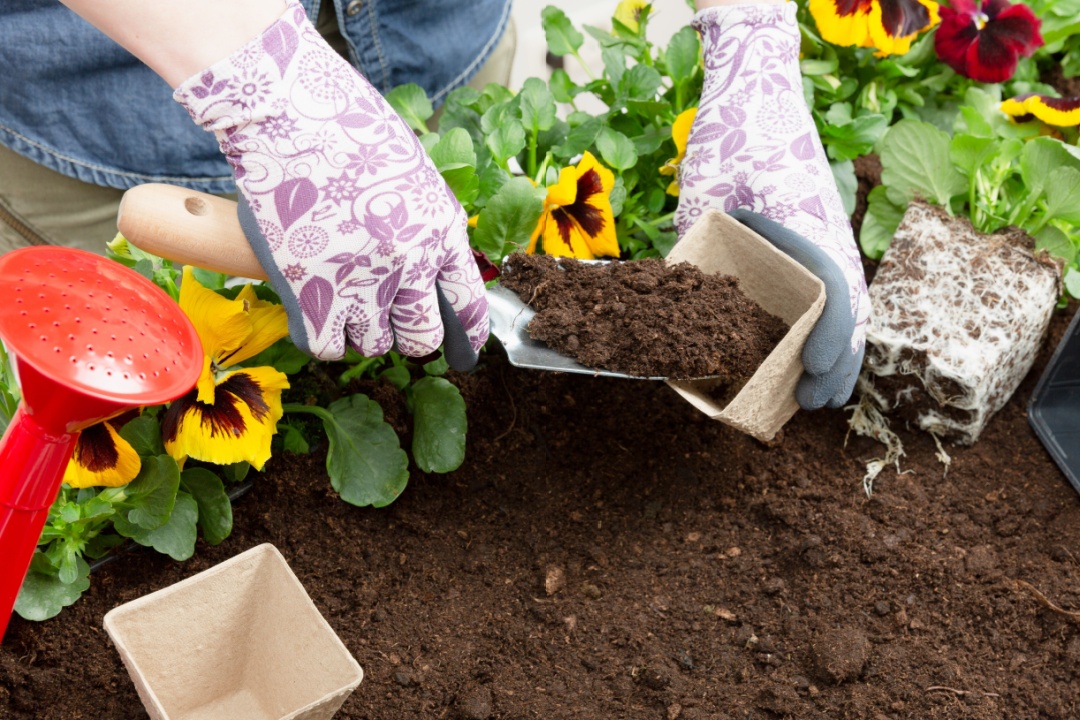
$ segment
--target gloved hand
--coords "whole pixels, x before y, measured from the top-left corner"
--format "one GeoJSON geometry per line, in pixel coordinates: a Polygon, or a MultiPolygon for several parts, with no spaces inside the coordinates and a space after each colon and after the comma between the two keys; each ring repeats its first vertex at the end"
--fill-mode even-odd
{"type": "Polygon", "coordinates": [[[677,175],[681,194],[674,222],[681,236],[708,207],[722,210],[758,232],[824,281],[827,295],[825,311],[803,349],[804,374],[795,395],[802,408],[841,407],[850,396],[862,362],[869,302],[860,256],[816,128],[803,97],[799,60],[800,37],[794,3],[769,5],[738,5],[708,8],[697,13],[692,22],[702,35],[705,67],[704,90],[677,175]]]}
{"type": "Polygon", "coordinates": [[[334,360],[343,357],[347,342],[364,356],[379,356],[392,348],[413,358],[430,354],[443,343],[445,323],[447,360],[459,370],[471,367],[489,332],[483,281],[467,240],[467,217],[412,131],[377,91],[321,38],[298,3],[290,0],[285,13],[256,39],[178,87],[173,95],[200,125],[214,133],[234,172],[240,197],[240,216],[246,235],[288,313],[290,333],[297,346],[319,359],[334,360]]]}

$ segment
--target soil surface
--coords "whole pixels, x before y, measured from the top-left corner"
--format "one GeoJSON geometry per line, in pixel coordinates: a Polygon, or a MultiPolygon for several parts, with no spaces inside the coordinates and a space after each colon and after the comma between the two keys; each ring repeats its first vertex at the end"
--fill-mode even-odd
{"type": "MultiPolygon", "coordinates": [[[[469,402],[469,450],[465,466],[447,477],[415,473],[401,499],[385,509],[356,509],[335,497],[324,472],[324,451],[275,458],[235,508],[235,531],[221,546],[199,546],[195,558],[182,564],[152,553],[133,552],[95,572],[89,593],[55,619],[37,624],[14,618],[0,649],[0,718],[127,720],[146,717],[130,679],[101,626],[106,611],[268,541],[280,549],[329,623],[364,667],[366,678],[336,717],[349,720],[578,718],[682,720],[902,720],[1066,719],[1080,717],[1080,622],[1045,606],[1017,580],[1029,583],[1059,608],[1080,610],[1080,500],[1030,431],[1024,409],[1041,371],[1076,307],[1058,314],[1037,366],[973,448],[947,447],[953,463],[945,475],[932,438],[897,427],[908,451],[900,469],[882,473],[869,500],[862,491],[864,464],[882,453],[873,441],[848,435],[843,410],[799,412],[770,447],[706,418],[662,384],[520,371],[493,357],[476,374],[455,377],[469,402]]],[[[408,444],[407,413],[400,394],[388,385],[367,386],[408,444]]]]}
{"type": "Polygon", "coordinates": [[[1080,97],[1080,77],[1066,77],[1060,65],[1048,68],[1041,80],[1051,85],[1064,97],[1080,97]]]}
{"type": "Polygon", "coordinates": [[[669,266],[657,258],[625,263],[594,264],[518,253],[507,258],[500,282],[537,311],[528,326],[529,335],[588,367],[640,376],[682,379],[716,376],[735,389],[748,380],[789,330],[782,320],[767,313],[740,290],[736,277],[705,274],[687,262],[669,266]]]}

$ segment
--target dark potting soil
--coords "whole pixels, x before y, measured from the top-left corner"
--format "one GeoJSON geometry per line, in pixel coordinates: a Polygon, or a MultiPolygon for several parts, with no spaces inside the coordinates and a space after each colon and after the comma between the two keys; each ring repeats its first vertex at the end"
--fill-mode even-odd
{"type": "Polygon", "coordinates": [[[1042,79],[1046,83],[1051,85],[1064,97],[1080,97],[1080,77],[1066,77],[1062,68],[1059,64],[1048,68],[1042,79]]]}
{"type": "MultiPolygon", "coordinates": [[[[896,425],[907,452],[900,469],[883,471],[869,500],[861,490],[864,463],[883,454],[875,442],[849,435],[841,409],[797,414],[770,448],[705,417],[663,384],[519,371],[492,357],[475,375],[453,376],[469,402],[469,450],[465,465],[447,477],[414,472],[402,497],[387,509],[355,508],[337,499],[324,473],[324,446],[305,456],[276,456],[235,507],[235,532],[217,548],[199,543],[195,557],[181,564],[149,552],[131,552],[95,573],[86,596],[52,620],[36,624],[14,618],[0,649],[0,717],[13,720],[131,720],[146,717],[132,684],[101,626],[105,612],[267,541],[280,549],[324,616],[365,669],[365,679],[336,717],[346,720],[468,719],[829,720],[1063,720],[1080,717],[1080,622],[1048,608],[1016,580],[1029,583],[1060,609],[1080,610],[1080,501],[1029,429],[1024,405],[1076,306],[1057,315],[1037,366],[973,448],[947,447],[953,462],[945,474],[932,438],[896,425]]],[[[402,396],[389,385],[364,385],[408,444],[408,415],[402,396]]]]}
{"type": "Polygon", "coordinates": [[[868,195],[873,189],[881,184],[882,165],[879,156],[875,154],[857,157],[853,162],[857,181],[856,206],[851,221],[854,237],[858,240],[863,222],[868,208],[868,195]]]}
{"type": "Polygon", "coordinates": [[[706,275],[688,262],[669,266],[657,258],[625,263],[593,264],[518,253],[507,258],[500,282],[537,311],[528,328],[529,335],[588,367],[636,375],[682,379],[715,376],[736,387],[747,380],[786,334],[787,324],[766,312],[742,292],[735,277],[706,275]]]}

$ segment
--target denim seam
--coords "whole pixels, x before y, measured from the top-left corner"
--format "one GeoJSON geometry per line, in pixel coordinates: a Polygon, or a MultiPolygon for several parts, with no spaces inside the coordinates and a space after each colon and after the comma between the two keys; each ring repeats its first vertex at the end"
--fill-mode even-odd
{"type": "Polygon", "coordinates": [[[457,87],[466,82],[476,73],[491,54],[501,39],[506,27],[509,18],[511,3],[507,1],[504,5],[503,15],[495,32],[471,63],[455,78],[431,97],[432,102],[438,102],[445,95],[457,87]]]}
{"type": "Polygon", "coordinates": [[[391,89],[389,86],[389,75],[388,64],[382,49],[378,31],[378,20],[375,8],[375,0],[365,0],[365,6],[368,12],[369,20],[371,27],[371,33],[376,53],[378,57],[382,72],[382,93],[385,94],[391,89]]]}
{"type": "MultiPolygon", "coordinates": [[[[153,179],[158,181],[195,182],[233,182],[233,176],[211,176],[199,177],[177,176],[154,176],[111,168],[79,160],[55,151],[41,144],[36,142],[0,122],[0,132],[6,132],[16,139],[29,145],[37,150],[58,160],[102,174],[137,180],[153,179]]],[[[10,149],[17,152],[15,148],[10,149]]]]}

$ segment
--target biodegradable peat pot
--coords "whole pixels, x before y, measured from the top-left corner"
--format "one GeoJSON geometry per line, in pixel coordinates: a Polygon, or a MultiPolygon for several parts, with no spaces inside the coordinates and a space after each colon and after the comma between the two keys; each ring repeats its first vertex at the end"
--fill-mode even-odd
{"type": "Polygon", "coordinates": [[[799,408],[793,392],[803,371],[801,352],[807,337],[819,318],[825,302],[825,288],[818,278],[759,235],[725,214],[710,209],[697,221],[666,258],[668,263],[690,262],[707,274],[724,274],[736,277],[743,292],[769,313],[782,319],[789,327],[789,331],[737,394],[725,405],[720,405],[710,394],[721,382],[716,380],[667,381],[668,385],[705,414],[763,441],[770,441],[799,408]]]}
{"type": "Polygon", "coordinates": [[[319,720],[331,718],[363,678],[362,669],[327,623],[277,549],[264,543],[183,581],[113,609],[105,616],[104,626],[122,658],[150,717],[156,720],[319,720]]]}
{"type": "Polygon", "coordinates": [[[1032,237],[1014,228],[988,236],[975,231],[967,219],[950,217],[943,209],[920,202],[910,204],[870,286],[871,318],[868,328],[866,359],[859,387],[863,402],[886,414],[893,413],[931,433],[968,446],[976,441],[992,415],[1008,401],[1035,361],[1060,294],[1060,267],[1043,253],[1035,253],[1032,237]]]}

